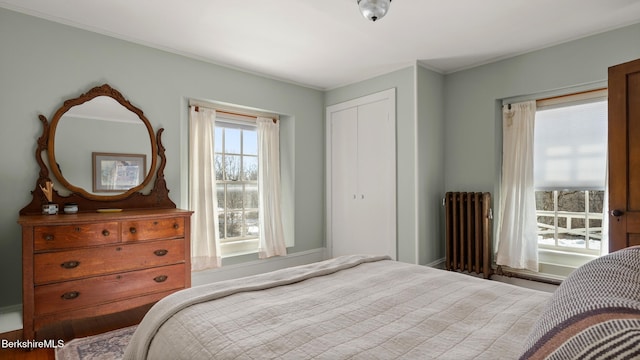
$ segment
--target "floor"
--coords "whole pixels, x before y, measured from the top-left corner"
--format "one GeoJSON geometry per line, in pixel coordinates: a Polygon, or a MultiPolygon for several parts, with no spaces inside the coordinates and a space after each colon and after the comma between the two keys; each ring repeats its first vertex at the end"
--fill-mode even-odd
{"type": "MultiPolygon", "coordinates": [[[[89,336],[133,325],[138,324],[147,312],[151,305],[147,305],[139,308],[112,315],[71,321],[65,321],[55,326],[46,327],[39,331],[37,336],[38,340],[48,339],[69,341],[76,338],[89,336]]],[[[36,349],[28,351],[23,349],[6,349],[0,348],[0,359],[5,360],[55,360],[55,354],[53,349],[36,349]]],[[[22,336],[22,330],[14,331],[0,334],[0,339],[10,341],[21,340],[22,336]]]]}

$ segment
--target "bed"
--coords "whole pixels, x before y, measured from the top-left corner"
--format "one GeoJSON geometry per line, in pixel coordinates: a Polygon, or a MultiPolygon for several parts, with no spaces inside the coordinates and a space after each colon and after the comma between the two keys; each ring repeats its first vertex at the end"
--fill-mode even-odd
{"type": "Polygon", "coordinates": [[[125,359],[397,359],[429,359],[518,359],[533,325],[552,294],[457,273],[393,261],[387,257],[369,256],[345,256],[313,264],[290,268],[237,280],[227,281],[187,289],[163,299],[152,308],[138,327],[125,353],[125,359]]]}
{"type": "Polygon", "coordinates": [[[553,294],[437,269],[393,261],[386,257],[353,255],[236,280],[220,282],[184,290],[164,298],[151,309],[137,328],[125,352],[125,359],[459,359],[640,359],[640,247],[630,247],[596,259],[573,272],[553,294]]]}

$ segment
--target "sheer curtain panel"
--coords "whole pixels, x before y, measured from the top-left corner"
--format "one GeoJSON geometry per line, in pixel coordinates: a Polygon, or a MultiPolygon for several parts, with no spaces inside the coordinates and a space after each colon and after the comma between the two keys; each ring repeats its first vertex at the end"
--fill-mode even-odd
{"type": "Polygon", "coordinates": [[[216,110],[191,106],[190,111],[189,138],[189,199],[190,209],[195,212],[192,217],[191,246],[191,262],[193,271],[221,267],[220,247],[217,234],[219,230],[218,221],[216,183],[216,177],[214,165],[214,147],[216,110]]]}
{"type": "Polygon", "coordinates": [[[257,117],[258,139],[258,149],[259,173],[258,178],[259,194],[260,198],[259,203],[259,223],[260,228],[259,257],[260,259],[276,256],[282,256],[287,255],[282,222],[280,200],[281,196],[280,185],[279,137],[279,122],[275,122],[270,118],[257,117]]]}
{"type": "Polygon", "coordinates": [[[529,101],[508,106],[503,106],[503,158],[501,192],[497,236],[498,241],[496,263],[516,269],[526,269],[538,272],[537,226],[534,181],[534,138],[536,101],[529,101]]]}

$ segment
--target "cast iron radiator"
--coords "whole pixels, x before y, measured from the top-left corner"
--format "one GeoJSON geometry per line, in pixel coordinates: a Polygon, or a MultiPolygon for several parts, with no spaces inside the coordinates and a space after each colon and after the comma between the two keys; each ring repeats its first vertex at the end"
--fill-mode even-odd
{"type": "Polygon", "coordinates": [[[447,270],[474,273],[481,275],[488,279],[492,272],[491,261],[492,228],[491,193],[469,192],[446,192],[444,202],[445,207],[446,259],[445,267],[447,270]]]}

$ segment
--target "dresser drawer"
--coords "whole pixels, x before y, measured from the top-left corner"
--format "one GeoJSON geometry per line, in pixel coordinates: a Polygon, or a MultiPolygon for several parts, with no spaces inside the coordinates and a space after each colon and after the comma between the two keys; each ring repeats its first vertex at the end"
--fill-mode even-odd
{"type": "Polygon", "coordinates": [[[119,242],[119,226],[118,222],[105,222],[101,223],[70,225],[62,225],[38,226],[34,227],[34,251],[69,248],[114,243],[119,242]]]}
{"type": "Polygon", "coordinates": [[[174,239],[121,245],[117,245],[43,253],[34,254],[34,281],[37,285],[41,284],[68,280],[97,275],[179,263],[184,262],[185,248],[184,239],[174,239]]]}
{"type": "Polygon", "coordinates": [[[181,217],[173,218],[146,220],[124,221],[122,223],[122,241],[135,241],[173,238],[185,236],[185,220],[181,217]]]}
{"type": "Polygon", "coordinates": [[[43,315],[61,311],[93,306],[98,304],[107,303],[151,293],[184,288],[185,284],[185,264],[167,266],[97,277],[40,286],[35,287],[35,315],[43,315]]]}

